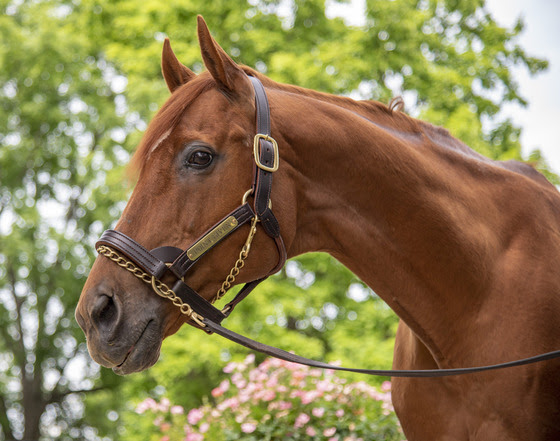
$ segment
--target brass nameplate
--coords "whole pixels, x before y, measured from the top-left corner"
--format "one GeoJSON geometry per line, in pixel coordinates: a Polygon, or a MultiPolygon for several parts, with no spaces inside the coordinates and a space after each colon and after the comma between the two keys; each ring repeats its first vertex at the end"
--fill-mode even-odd
{"type": "Polygon", "coordinates": [[[238,226],[238,221],[234,216],[230,216],[222,222],[187,250],[187,255],[189,259],[193,261],[197,259],[238,226]]]}

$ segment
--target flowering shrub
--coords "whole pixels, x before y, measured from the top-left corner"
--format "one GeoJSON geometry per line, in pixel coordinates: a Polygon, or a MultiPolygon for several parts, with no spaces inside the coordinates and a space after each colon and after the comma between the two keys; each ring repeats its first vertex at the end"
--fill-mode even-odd
{"type": "Polygon", "coordinates": [[[159,403],[152,399],[148,399],[137,405],[136,412],[141,414],[148,412],[154,414],[158,433],[153,439],[159,441],[195,441],[210,440],[214,441],[245,440],[314,440],[337,441],[401,440],[403,436],[390,400],[390,382],[384,382],[379,390],[363,382],[351,383],[334,375],[333,371],[314,369],[276,359],[268,359],[254,368],[254,355],[249,355],[243,363],[229,363],[223,371],[231,375],[212,391],[214,404],[208,403],[187,412],[180,406],[172,406],[168,399],[163,398],[159,403]]]}

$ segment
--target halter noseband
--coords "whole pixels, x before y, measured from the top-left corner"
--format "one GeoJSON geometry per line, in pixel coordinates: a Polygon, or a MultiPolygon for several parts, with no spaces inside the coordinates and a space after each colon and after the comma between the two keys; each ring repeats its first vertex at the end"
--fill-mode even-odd
{"type": "Polygon", "coordinates": [[[172,301],[189,320],[190,324],[210,332],[205,323],[206,317],[218,324],[230,314],[238,303],[242,300],[262,281],[282,268],[286,260],[286,251],[280,232],[279,224],[271,209],[272,205],[270,198],[273,174],[279,168],[279,157],[278,144],[270,135],[271,130],[269,104],[263,85],[257,78],[249,76],[255,92],[256,114],[256,134],[254,138],[253,154],[254,158],[252,186],[243,196],[241,205],[222,219],[185,250],[170,246],[159,247],[149,251],[128,236],[116,230],[106,230],[96,244],[97,251],[131,272],[146,283],[150,283],[154,291],[159,295],[172,301]],[[242,226],[250,222],[250,230],[246,241],[235,264],[218,291],[211,304],[183,281],[189,270],[211,249],[242,226]],[[245,284],[232,301],[221,310],[214,307],[212,303],[222,297],[232,285],[250,251],[251,244],[259,223],[267,235],[274,240],[279,256],[276,266],[263,277],[245,284]],[[169,273],[176,279],[172,288],[160,280],[169,273]],[[247,201],[251,194],[254,198],[253,208],[247,201]]]}

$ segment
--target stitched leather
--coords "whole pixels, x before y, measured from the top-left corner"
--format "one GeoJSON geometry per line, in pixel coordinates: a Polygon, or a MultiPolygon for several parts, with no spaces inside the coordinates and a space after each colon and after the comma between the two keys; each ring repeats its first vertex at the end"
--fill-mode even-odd
{"type": "Polygon", "coordinates": [[[106,230],[95,245],[96,248],[102,245],[106,245],[119,251],[128,257],[142,268],[149,274],[159,279],[167,270],[165,263],[160,260],[135,241],[123,233],[115,230],[106,230]]]}
{"type": "Polygon", "coordinates": [[[182,280],[178,280],[173,287],[173,291],[183,302],[188,304],[195,312],[204,317],[207,317],[216,322],[219,323],[226,317],[220,310],[216,308],[202,297],[195,291],[187,285],[182,280]]]}
{"type": "MultiPolygon", "coordinates": [[[[255,161],[254,168],[254,181],[253,186],[255,197],[255,211],[262,223],[263,227],[269,236],[276,237],[280,234],[279,226],[277,221],[269,207],[272,185],[273,173],[257,167],[255,161]]],[[[255,92],[256,116],[256,130],[258,134],[270,136],[271,134],[270,114],[268,101],[266,93],[262,84],[257,78],[250,76],[255,92]]],[[[261,163],[269,167],[273,166],[274,158],[274,149],[273,145],[270,141],[263,139],[259,139],[259,159],[261,163]]]]}

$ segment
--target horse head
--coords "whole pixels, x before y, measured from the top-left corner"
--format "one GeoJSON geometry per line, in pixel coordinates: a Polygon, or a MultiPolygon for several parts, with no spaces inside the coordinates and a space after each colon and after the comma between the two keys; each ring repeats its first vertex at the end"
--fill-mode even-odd
{"type": "MultiPolygon", "coordinates": [[[[208,237],[204,236],[206,231],[242,202],[255,197],[251,190],[254,168],[253,149],[256,130],[255,92],[247,74],[251,69],[238,66],[212,38],[203,19],[198,17],[198,34],[202,57],[208,72],[197,75],[179,62],[166,39],[162,57],[162,72],[171,95],[151,122],[132,160],[138,169],[138,181],[115,229],[150,251],[160,247],[160,252],[187,248],[202,236],[208,242],[217,242],[216,233],[208,237]]],[[[100,255],[95,262],[82,292],[76,312],[77,321],[86,334],[89,352],[94,360],[120,374],[127,374],[148,368],[158,360],[162,340],[177,331],[184,322],[193,322],[173,303],[154,294],[147,275],[130,263],[123,263],[129,272],[100,255]]],[[[193,260],[200,260],[201,264],[184,276],[184,281],[210,303],[214,299],[246,242],[252,225],[245,219],[239,219],[240,225],[232,233],[229,224],[224,227],[230,235],[215,247],[195,248],[193,260]]],[[[279,257],[279,249],[267,234],[256,231],[250,254],[243,262],[243,269],[234,283],[264,278],[285,259],[285,255],[279,257]]],[[[287,171],[282,169],[274,175],[275,185],[267,200],[273,199],[279,224],[290,225],[285,220],[293,215],[294,204],[286,198],[278,199],[276,193],[290,194],[287,171]]],[[[282,236],[290,242],[293,235],[283,227],[282,236]]],[[[125,262],[116,252],[112,260],[125,262]]]]}

